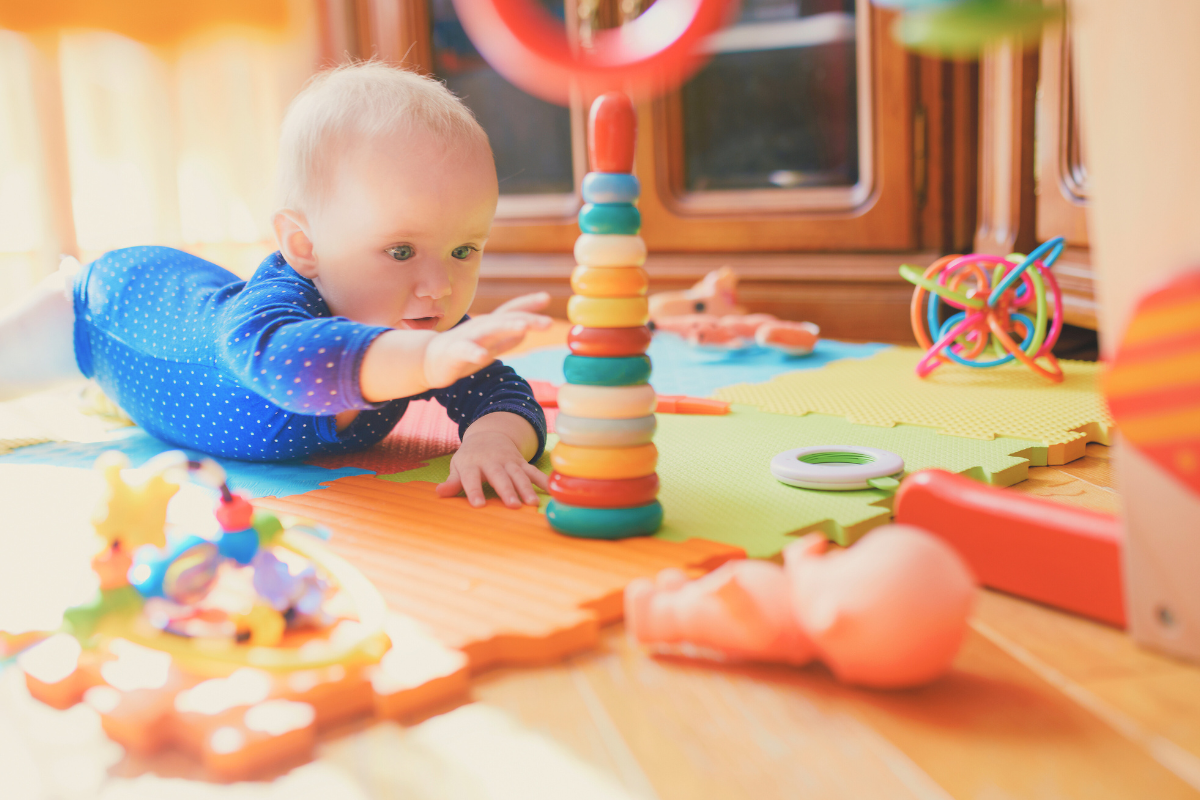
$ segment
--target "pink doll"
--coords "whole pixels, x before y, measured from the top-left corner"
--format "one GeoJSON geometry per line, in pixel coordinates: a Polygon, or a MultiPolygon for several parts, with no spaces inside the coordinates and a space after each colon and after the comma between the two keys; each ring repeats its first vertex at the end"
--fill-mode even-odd
{"type": "Polygon", "coordinates": [[[734,661],[765,661],[802,665],[819,658],[842,682],[877,688],[898,688],[922,685],[948,671],[965,635],[975,592],[975,580],[959,556],[941,540],[912,526],[890,525],[875,530],[851,548],[827,552],[828,542],[821,533],[809,534],[784,550],[784,566],[757,560],[735,560],[692,582],[678,570],[665,570],[654,579],[637,579],[626,588],[626,617],[629,630],[638,641],[660,650],[734,661]]]}
{"type": "Polygon", "coordinates": [[[691,288],[683,291],[657,293],[649,297],[650,319],[655,328],[677,334],[693,345],[739,349],[754,343],[793,355],[803,355],[811,352],[818,339],[819,329],[814,323],[785,321],[768,314],[745,314],[745,310],[738,302],[737,292],[738,274],[727,266],[710,272],[691,288]]]}

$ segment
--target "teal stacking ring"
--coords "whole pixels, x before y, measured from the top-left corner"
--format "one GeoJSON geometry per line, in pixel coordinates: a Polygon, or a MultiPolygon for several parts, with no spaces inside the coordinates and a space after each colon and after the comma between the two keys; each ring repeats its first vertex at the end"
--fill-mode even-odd
{"type": "Polygon", "coordinates": [[[583,206],[578,216],[579,227],[583,233],[614,235],[633,235],[639,233],[641,222],[640,213],[636,207],[628,203],[596,204],[587,203],[583,206]]]}
{"type": "Polygon", "coordinates": [[[585,202],[597,204],[630,203],[637,201],[640,194],[640,185],[637,177],[627,173],[588,172],[584,177],[582,183],[582,195],[585,202]]]}
{"type": "Polygon", "coordinates": [[[663,508],[657,500],[649,504],[622,508],[592,508],[567,505],[551,499],[546,508],[546,517],[553,529],[566,535],[580,538],[614,540],[653,534],[661,525],[663,518],[663,508]]]}
{"type": "Polygon", "coordinates": [[[643,355],[638,356],[601,358],[575,355],[567,355],[564,360],[563,370],[566,382],[581,385],[604,386],[621,386],[642,384],[647,383],[651,373],[651,363],[649,358],[643,355]]]}
{"type": "Polygon", "coordinates": [[[656,428],[656,418],[654,414],[626,419],[600,419],[575,416],[559,412],[554,421],[554,430],[562,443],[574,446],[589,447],[631,447],[641,445],[652,441],[656,428]]]}

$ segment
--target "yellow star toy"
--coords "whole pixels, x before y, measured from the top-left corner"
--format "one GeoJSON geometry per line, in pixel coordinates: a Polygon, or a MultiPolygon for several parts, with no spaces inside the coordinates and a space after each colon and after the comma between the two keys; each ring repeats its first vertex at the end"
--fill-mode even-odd
{"type": "Polygon", "coordinates": [[[102,501],[93,519],[96,532],[111,546],[119,541],[122,548],[131,553],[144,544],[165,547],[165,530],[167,504],[179,489],[179,484],[167,479],[164,470],[154,474],[141,484],[131,486],[121,473],[130,463],[125,455],[115,450],[102,454],[95,465],[104,475],[109,487],[106,498],[102,501]]]}

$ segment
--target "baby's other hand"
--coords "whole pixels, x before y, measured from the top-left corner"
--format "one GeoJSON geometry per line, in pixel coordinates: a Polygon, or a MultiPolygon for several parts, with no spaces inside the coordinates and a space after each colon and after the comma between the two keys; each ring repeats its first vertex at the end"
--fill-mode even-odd
{"type": "Polygon", "coordinates": [[[538,500],[534,485],[548,491],[548,476],[527,462],[511,437],[498,431],[482,430],[472,433],[469,428],[460,447],[451,460],[448,480],[436,487],[437,495],[444,497],[455,496],[462,490],[472,506],[479,507],[485,504],[483,485],[485,479],[508,508],[519,508],[523,503],[537,506],[538,500]]]}
{"type": "Polygon", "coordinates": [[[530,329],[546,329],[551,323],[550,318],[535,312],[544,308],[549,301],[549,296],[545,291],[512,299],[491,313],[475,317],[456,327],[439,334],[430,341],[425,351],[424,371],[428,385],[433,388],[446,387],[490,364],[497,356],[519,344],[530,329]]]}

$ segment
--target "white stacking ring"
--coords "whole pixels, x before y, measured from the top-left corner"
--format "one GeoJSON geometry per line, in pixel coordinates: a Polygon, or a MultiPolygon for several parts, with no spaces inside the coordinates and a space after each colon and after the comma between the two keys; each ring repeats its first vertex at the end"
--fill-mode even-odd
{"type": "Polygon", "coordinates": [[[650,384],[611,387],[571,384],[564,384],[558,389],[557,402],[560,413],[573,417],[583,417],[595,419],[629,419],[653,414],[657,404],[657,396],[650,384]]]}
{"type": "Polygon", "coordinates": [[[574,247],[574,256],[579,265],[593,267],[639,267],[644,264],[647,256],[647,250],[644,240],[637,235],[595,234],[584,233],[577,238],[574,247]]]}
{"type": "Polygon", "coordinates": [[[602,419],[573,416],[560,411],[554,421],[555,431],[561,442],[572,446],[595,447],[631,447],[651,442],[656,429],[656,417],[652,415],[622,419],[602,419]]]}
{"type": "Polygon", "coordinates": [[[882,449],[843,445],[798,448],[779,453],[770,461],[770,471],[776,479],[786,484],[811,489],[842,491],[870,488],[868,481],[898,474],[904,470],[904,461],[899,455],[882,449]]]}

